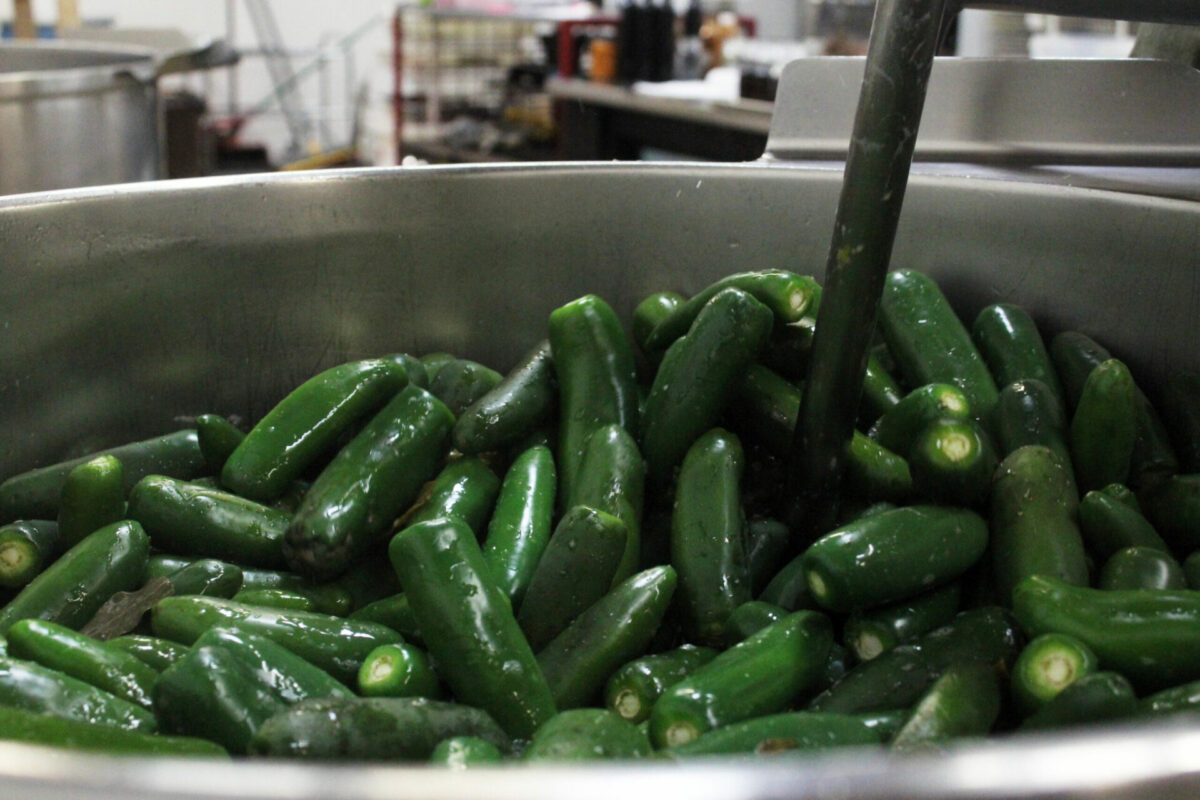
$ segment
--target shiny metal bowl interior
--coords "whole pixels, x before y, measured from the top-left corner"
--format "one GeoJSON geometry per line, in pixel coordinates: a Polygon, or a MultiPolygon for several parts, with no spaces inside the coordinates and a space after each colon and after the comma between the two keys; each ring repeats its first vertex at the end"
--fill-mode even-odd
{"type": "MultiPolygon", "coordinates": [[[[448,350],[506,369],[543,332],[549,310],[588,291],[604,296],[624,315],[648,292],[666,287],[690,293],[723,273],[769,266],[821,274],[841,173],[777,165],[549,165],[421,168],[196,180],[11,197],[0,203],[0,476],[90,450],[172,429],[207,411],[255,420],[297,382],[338,361],[386,352],[448,350]]],[[[696,797],[1145,797],[1200,795],[1200,728],[1187,724],[1090,736],[988,745],[939,761],[897,763],[871,753],[759,766],[612,768],[586,774],[541,769],[467,778],[411,770],[243,765],[217,768],[31,755],[25,747],[0,747],[0,785],[6,798],[79,797],[532,797],[683,793],[696,797]]],[[[1171,367],[1200,368],[1200,203],[1053,186],[918,174],[910,186],[893,263],[931,271],[967,320],[990,301],[1021,302],[1050,333],[1069,328],[1089,332],[1130,363],[1151,394],[1171,367]]]]}

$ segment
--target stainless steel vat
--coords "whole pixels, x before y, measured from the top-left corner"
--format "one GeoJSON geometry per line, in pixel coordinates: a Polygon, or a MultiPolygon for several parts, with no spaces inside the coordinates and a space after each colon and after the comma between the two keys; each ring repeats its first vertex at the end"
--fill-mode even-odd
{"type": "Polygon", "coordinates": [[[165,59],[144,50],[88,45],[38,42],[0,44],[0,195],[157,179],[165,173],[156,78],[166,73],[230,63],[237,58],[221,44],[165,59]]]}
{"type": "MultiPolygon", "coordinates": [[[[337,361],[381,352],[451,350],[506,369],[529,343],[542,336],[550,309],[587,291],[601,294],[626,314],[644,293],[665,287],[690,292],[724,272],[771,266],[821,273],[841,172],[781,165],[574,164],[377,170],[198,180],[20,196],[0,202],[0,476],[90,449],[172,429],[198,413],[214,412],[256,419],[298,381],[337,361]]],[[[55,798],[589,798],[593,797],[786,798],[1192,798],[1200,795],[1200,724],[1189,720],[1164,726],[982,744],[944,758],[898,761],[873,752],[755,765],[508,769],[458,774],[389,767],[208,764],[88,758],[0,745],[0,794],[8,800],[55,798]]],[[[1073,327],[1094,334],[1131,365],[1151,391],[1172,366],[1200,369],[1200,203],[1059,186],[915,174],[909,190],[893,263],[931,271],[968,319],[985,303],[1003,300],[1025,304],[1049,333],[1073,327]]]]}

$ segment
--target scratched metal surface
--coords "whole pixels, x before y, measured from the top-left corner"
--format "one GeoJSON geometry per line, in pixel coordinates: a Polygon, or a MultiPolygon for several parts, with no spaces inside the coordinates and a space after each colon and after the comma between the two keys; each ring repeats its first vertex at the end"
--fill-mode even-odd
{"type": "MultiPolygon", "coordinates": [[[[597,292],[625,313],[649,291],[666,288],[689,292],[727,271],[772,267],[821,274],[841,174],[783,166],[579,164],[374,170],[169,182],[6,198],[0,208],[0,475],[177,426],[196,414],[212,412],[256,419],[290,388],[317,370],[343,360],[392,351],[451,350],[506,370],[529,344],[543,336],[549,310],[585,292],[597,292]]],[[[1075,327],[1097,336],[1153,386],[1172,365],[1200,368],[1200,203],[1066,187],[917,175],[909,190],[893,263],[936,274],[967,320],[988,302],[1009,301],[1025,305],[1049,333],[1075,327]]]]}

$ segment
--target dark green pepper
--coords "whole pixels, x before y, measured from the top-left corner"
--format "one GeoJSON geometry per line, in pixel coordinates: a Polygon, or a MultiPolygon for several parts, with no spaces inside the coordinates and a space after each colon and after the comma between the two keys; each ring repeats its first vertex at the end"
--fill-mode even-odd
{"type": "Polygon", "coordinates": [[[1117,551],[1105,562],[1096,587],[1106,590],[1141,589],[1158,590],[1186,589],[1187,585],[1182,566],[1167,552],[1155,548],[1131,547],[1117,551]]]}
{"type": "Polygon", "coordinates": [[[310,597],[300,592],[284,589],[250,589],[237,592],[230,598],[235,602],[256,606],[282,610],[293,610],[311,612],[316,611],[315,605],[310,597]]]}
{"type": "Polygon", "coordinates": [[[216,742],[233,753],[245,754],[254,735],[264,722],[287,708],[288,704],[257,678],[251,668],[236,654],[224,648],[208,646],[191,649],[188,655],[162,673],[154,688],[154,705],[164,731],[207,739],[216,742]]]}
{"type": "Polygon", "coordinates": [[[227,492],[153,474],[141,480],[130,492],[129,517],[141,523],[157,549],[219,559],[270,569],[284,568],[283,542],[291,517],[286,513],[227,492]]]}
{"type": "Polygon", "coordinates": [[[1060,693],[1078,680],[1097,671],[1099,662],[1093,651],[1083,642],[1073,636],[1059,633],[1047,633],[1036,637],[1027,644],[1016,660],[1012,674],[1011,692],[1019,712],[1024,716],[1029,716],[1045,705],[1060,693]]]}
{"type": "Polygon", "coordinates": [[[664,751],[668,756],[676,758],[755,753],[768,742],[772,742],[772,751],[810,751],[842,746],[856,746],[877,745],[882,741],[881,733],[854,716],[828,713],[802,711],[768,715],[728,725],[709,731],[693,741],[664,751]]]}
{"type": "Polygon", "coordinates": [[[1039,445],[1028,445],[1009,454],[1001,463],[993,480],[991,507],[992,560],[997,589],[1003,603],[1010,604],[1015,586],[1028,575],[1050,575],[1080,586],[1088,584],[1088,571],[1082,537],[1075,519],[1078,502],[1074,483],[1067,468],[1050,449],[1039,445]]]}
{"type": "Polygon", "coordinates": [[[242,570],[234,565],[214,559],[202,559],[193,562],[167,577],[174,595],[206,595],[230,598],[240,591],[243,581],[242,570]]]}
{"type": "Polygon", "coordinates": [[[196,418],[195,423],[200,451],[210,471],[215,475],[220,475],[226,461],[245,437],[245,434],[226,418],[215,414],[202,414],[196,418]]]}
{"type": "Polygon", "coordinates": [[[1025,380],[1002,386],[993,418],[993,429],[1001,458],[1026,445],[1035,444],[1048,447],[1058,456],[1067,468],[1073,483],[1074,475],[1065,419],[1060,402],[1053,394],[1052,390],[1039,380],[1025,380]]]}
{"type": "Polygon", "coordinates": [[[346,684],[353,683],[364,658],[378,645],[401,641],[402,637],[394,631],[381,625],[312,612],[286,611],[248,605],[219,598],[195,596],[165,598],[152,610],[152,627],[156,636],[191,645],[207,630],[218,627],[227,628],[236,632],[256,634],[272,640],[346,684]]]}
{"type": "Polygon", "coordinates": [[[986,735],[998,719],[1001,707],[1001,695],[995,670],[992,666],[975,661],[968,661],[952,665],[939,677],[917,703],[900,729],[891,740],[892,749],[900,751],[915,751],[937,746],[949,740],[962,737],[980,737],[986,735]]]}
{"type": "Polygon", "coordinates": [[[28,711],[17,708],[0,707],[0,739],[27,744],[39,744],[74,751],[114,755],[184,757],[227,758],[229,754],[218,744],[200,738],[166,736],[122,729],[28,711]]]}
{"type": "Polygon", "coordinates": [[[1032,636],[1055,631],[1077,637],[1096,652],[1101,668],[1118,671],[1141,689],[1158,689],[1200,678],[1200,593],[1188,590],[1105,590],[1074,586],[1052,577],[1036,575],[1022,581],[1013,593],[1013,609],[1023,628],[1032,636]]]}
{"type": "Polygon", "coordinates": [[[455,448],[468,455],[505,449],[517,443],[540,427],[551,418],[557,401],[557,384],[548,341],[542,341],[522,357],[520,361],[501,381],[460,413],[451,436],[455,448]]]}
{"type": "Polygon", "coordinates": [[[641,300],[632,311],[631,328],[635,344],[647,357],[656,354],[661,356],[661,348],[649,348],[648,341],[653,329],[685,302],[686,298],[676,292],[664,291],[650,294],[641,300]]]}
{"type": "Polygon", "coordinates": [[[626,525],[615,516],[584,506],[576,506],[569,509],[559,522],[532,576],[529,587],[516,618],[530,646],[536,653],[566,628],[570,623],[609,591],[626,549],[628,533],[626,525]]]}
{"type": "Polygon", "coordinates": [[[646,347],[652,351],[665,349],[674,341],[687,333],[702,310],[717,294],[730,288],[735,288],[752,296],[771,310],[775,318],[784,324],[796,322],[814,309],[820,298],[821,288],[813,278],[781,270],[762,270],[728,275],[709,285],[683,303],[653,329],[646,339],[646,347]]]}
{"type": "Polygon", "coordinates": [[[712,660],[719,652],[713,649],[688,644],[667,652],[641,657],[627,663],[614,672],[607,682],[605,692],[605,705],[630,722],[637,724],[649,719],[652,706],[668,687],[681,681],[701,666],[712,660]]]}
{"type": "Polygon", "coordinates": [[[948,623],[960,609],[961,585],[955,582],[918,596],[873,609],[851,614],[843,626],[845,644],[860,661],[868,661],[904,642],[948,623]]]}
{"type": "Polygon", "coordinates": [[[830,532],[809,547],[802,559],[809,590],[819,604],[837,611],[850,611],[870,608],[916,595],[959,577],[983,555],[988,541],[987,523],[969,510],[935,506],[910,506],[899,508],[866,518],[830,532]]]}
{"type": "Polygon", "coordinates": [[[395,519],[416,499],[425,481],[434,475],[441,464],[454,418],[450,411],[431,394],[412,385],[397,393],[333,459],[310,488],[287,531],[283,554],[293,569],[311,577],[327,578],[342,574],[354,560],[388,535],[395,519]]]}
{"type": "Polygon", "coordinates": [[[736,607],[750,600],[750,578],[746,551],[744,514],[742,510],[740,486],[744,465],[744,455],[739,438],[723,429],[715,428],[700,436],[689,449],[679,473],[671,525],[671,562],[679,572],[681,608],[685,630],[691,642],[708,645],[720,645],[724,640],[726,620],[736,607]]]}
{"type": "Polygon", "coordinates": [[[467,359],[455,359],[444,365],[430,380],[428,391],[442,402],[456,417],[499,385],[502,379],[501,374],[486,366],[467,359]]]}
{"type": "Polygon", "coordinates": [[[1073,464],[1080,488],[1086,491],[1099,488],[1109,483],[1126,481],[1130,473],[1130,465],[1137,433],[1137,390],[1128,368],[1119,360],[1111,359],[1098,365],[1088,376],[1070,425],[1070,440],[1073,464]]]}
{"type": "Polygon", "coordinates": [[[251,752],[256,755],[314,760],[397,761],[423,761],[428,759],[439,742],[454,736],[471,736],[484,739],[503,752],[511,751],[512,741],[486,712],[469,706],[420,698],[324,698],[299,703],[265,722],[259,729],[251,746],[251,752]]]}
{"type": "MultiPolygon", "coordinates": [[[[1098,558],[1106,560],[1118,551],[1130,547],[1147,547],[1169,552],[1168,546],[1152,525],[1140,512],[1137,507],[1117,498],[1106,489],[1089,491],[1079,502],[1078,511],[1079,526],[1087,546],[1098,558]]],[[[1130,494],[1135,505],[1137,498],[1130,494]]]]}
{"type": "Polygon", "coordinates": [[[676,747],[694,740],[710,729],[782,710],[820,680],[833,641],[830,621],[821,613],[800,611],[789,615],[721,654],[666,691],[653,708],[650,719],[650,736],[656,747],[676,747]]]}
{"type": "Polygon", "coordinates": [[[896,405],[879,417],[870,429],[869,436],[884,447],[893,452],[907,456],[920,433],[931,424],[943,419],[966,420],[971,418],[970,404],[962,390],[953,384],[943,383],[930,383],[918,387],[903,397],[896,405]]]}
{"type": "Polygon", "coordinates": [[[661,566],[638,573],[613,589],[584,612],[537,654],[537,661],[550,688],[557,708],[566,709],[590,704],[603,687],[609,676],[623,664],[646,650],[663,619],[675,590],[677,581],[674,568],[661,566]]]}
{"type": "Polygon", "coordinates": [[[167,640],[149,636],[139,635],[124,635],[106,641],[108,645],[124,650],[138,658],[157,672],[161,672],[185,656],[188,651],[186,647],[167,640]]]}
{"type": "Polygon", "coordinates": [[[527,737],[556,711],[550,688],[512,612],[506,596],[495,584],[470,527],[458,520],[442,519],[409,527],[394,536],[388,552],[441,677],[459,700],[486,710],[512,736],[527,737]]]}
{"type": "Polygon", "coordinates": [[[440,700],[441,694],[439,682],[428,656],[422,651],[407,643],[381,645],[368,655],[359,671],[357,685],[361,696],[422,697],[440,700]]]}
{"type": "MultiPolygon", "coordinates": [[[[641,535],[646,469],[641,453],[632,436],[618,424],[599,427],[587,441],[575,482],[573,497],[568,499],[567,508],[578,505],[588,506],[611,514],[624,522],[627,529],[627,546],[613,580],[614,586],[637,571],[643,548],[641,535]]],[[[659,543],[646,543],[651,547],[659,543]]]]}
{"type": "Polygon", "coordinates": [[[157,672],[129,653],[54,623],[41,620],[27,619],[14,624],[7,633],[9,656],[29,660],[78,679],[136,705],[152,711],[151,690],[158,676],[157,672]]]}
{"type": "Polygon", "coordinates": [[[170,434],[124,445],[13,476],[0,484],[0,522],[22,519],[56,519],[64,485],[69,474],[74,468],[99,456],[112,455],[122,464],[123,488],[126,493],[138,480],[149,474],[163,474],[187,481],[205,474],[206,465],[200,451],[195,429],[185,429],[170,434]]]}
{"type": "Polygon", "coordinates": [[[454,769],[465,769],[473,765],[498,763],[503,760],[503,753],[493,744],[481,738],[472,736],[452,736],[439,743],[430,755],[429,764],[454,769]]]}
{"type": "Polygon", "coordinates": [[[869,661],[861,663],[848,672],[845,677],[813,699],[808,706],[810,710],[858,713],[906,708],[915,703],[946,669],[957,662],[973,660],[995,666],[998,670],[1007,671],[1016,659],[1023,643],[1022,634],[1010,611],[996,606],[985,606],[962,612],[947,624],[921,636],[912,643],[900,645],[869,661]]]}
{"type": "Polygon", "coordinates": [[[972,338],[992,373],[998,386],[1003,387],[1018,381],[1037,380],[1045,384],[1058,402],[1062,404],[1062,389],[1052,361],[1034,321],[1024,309],[1010,304],[995,304],[984,308],[976,317],[972,327],[972,338]]]}
{"type": "Polygon", "coordinates": [[[732,647],[790,613],[786,609],[761,601],[748,601],[735,608],[726,620],[725,631],[725,647],[732,647]]]}
{"type": "Polygon", "coordinates": [[[1127,718],[1138,712],[1138,701],[1128,680],[1119,673],[1108,671],[1100,671],[1083,677],[1057,695],[1038,711],[1024,720],[1019,729],[1023,731],[1055,729],[1074,726],[1087,725],[1127,718]]]}
{"type": "Polygon", "coordinates": [[[48,716],[65,718],[97,725],[153,733],[156,728],[155,717],[150,711],[85,682],[55,670],[7,656],[0,656],[0,707],[12,707],[48,716]]]}
{"type": "Polygon", "coordinates": [[[581,761],[601,759],[624,759],[647,758],[652,755],[652,749],[646,735],[635,726],[607,709],[585,708],[560,712],[538,728],[521,758],[525,761],[581,761]]]}

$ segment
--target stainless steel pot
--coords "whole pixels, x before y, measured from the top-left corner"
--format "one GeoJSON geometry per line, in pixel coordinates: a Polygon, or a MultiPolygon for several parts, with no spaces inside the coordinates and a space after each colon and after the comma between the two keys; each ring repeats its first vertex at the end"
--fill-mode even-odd
{"type": "Polygon", "coordinates": [[[221,43],[163,59],[146,50],[41,42],[0,44],[0,194],[7,194],[157,179],[165,173],[156,79],[167,73],[225,65],[236,61],[236,55],[221,43]]]}
{"type": "MultiPolygon", "coordinates": [[[[367,170],[196,180],[20,196],[0,201],[0,475],[179,426],[198,413],[215,412],[255,420],[296,383],[334,362],[384,352],[450,350],[506,369],[544,330],[549,310],[588,291],[601,294],[626,315],[644,294],[664,287],[690,293],[725,272],[772,266],[821,273],[840,184],[841,170],[760,164],[734,166],[605,164],[367,170]]],[[[456,774],[415,768],[238,763],[224,765],[82,757],[13,745],[0,746],[0,794],[7,800],[62,798],[437,798],[587,798],[687,796],[689,800],[769,798],[1193,798],[1200,795],[1200,723],[1188,721],[1099,733],[982,743],[941,758],[898,760],[873,751],[750,765],[503,769],[456,774]]],[[[966,318],[995,300],[1022,303],[1050,333],[1069,328],[1091,332],[1131,364],[1150,392],[1171,367],[1200,368],[1200,271],[1200,203],[1061,186],[927,174],[913,176],[893,262],[932,272],[966,318]]]]}

